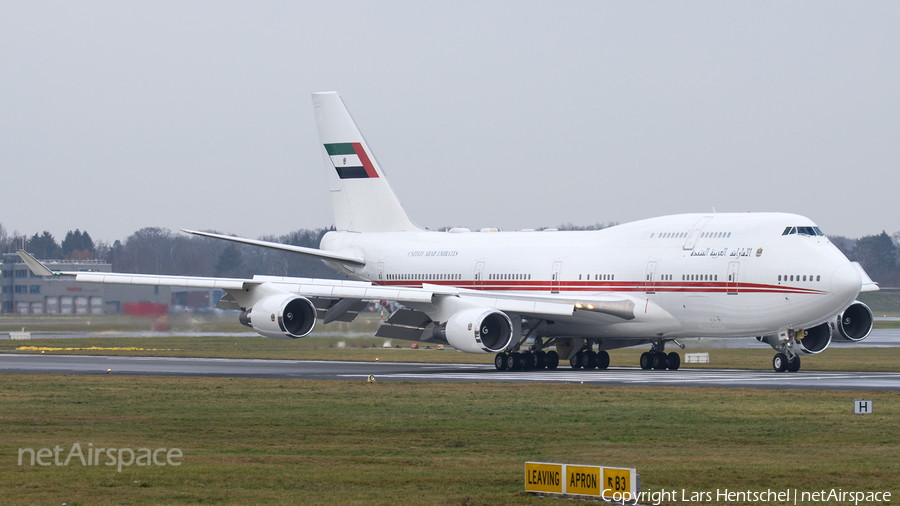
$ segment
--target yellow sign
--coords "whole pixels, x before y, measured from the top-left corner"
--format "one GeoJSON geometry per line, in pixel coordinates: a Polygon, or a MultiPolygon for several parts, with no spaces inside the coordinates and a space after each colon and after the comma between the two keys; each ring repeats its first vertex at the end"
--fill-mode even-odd
{"type": "Polygon", "coordinates": [[[599,496],[601,491],[599,485],[601,474],[601,467],[593,466],[585,466],[565,465],[566,477],[566,493],[569,494],[599,496]]]}
{"type": "Polygon", "coordinates": [[[636,493],[634,479],[634,470],[626,468],[615,468],[603,467],[603,475],[602,498],[607,499],[621,500],[624,496],[626,500],[634,497],[636,493]]]}
{"type": "Polygon", "coordinates": [[[525,490],[529,492],[534,492],[555,493],[559,494],[563,493],[563,464],[551,464],[526,462],[525,467],[525,490]]]}

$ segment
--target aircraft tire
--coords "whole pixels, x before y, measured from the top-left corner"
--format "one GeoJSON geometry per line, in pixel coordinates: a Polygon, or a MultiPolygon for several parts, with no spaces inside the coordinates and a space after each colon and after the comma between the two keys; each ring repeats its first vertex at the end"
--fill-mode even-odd
{"type": "Polygon", "coordinates": [[[546,368],[549,370],[557,370],[559,363],[559,356],[557,352],[552,350],[546,353],[546,368]]]}
{"type": "Polygon", "coordinates": [[[533,353],[529,351],[525,351],[521,353],[522,363],[522,370],[526,371],[530,371],[535,369],[536,362],[535,357],[533,353]]]}
{"type": "Polygon", "coordinates": [[[519,353],[513,352],[508,354],[507,359],[507,369],[512,371],[516,371],[521,370],[522,366],[522,359],[519,353]]]}
{"type": "Polygon", "coordinates": [[[579,352],[574,355],[570,360],[570,364],[571,368],[576,370],[581,368],[583,359],[582,356],[584,352],[579,352]]]}
{"type": "Polygon", "coordinates": [[[798,372],[800,369],[801,365],[800,358],[799,356],[795,356],[793,360],[790,361],[787,370],[789,372],[798,372]]]}
{"type": "Polygon", "coordinates": [[[665,370],[668,364],[668,360],[665,353],[660,352],[656,353],[653,353],[651,360],[652,364],[652,368],[656,370],[665,370]]]}
{"type": "Polygon", "coordinates": [[[598,361],[597,368],[604,370],[608,368],[610,363],[610,358],[608,352],[604,351],[599,351],[601,352],[597,352],[597,359],[598,361]]]}
{"type": "Polygon", "coordinates": [[[591,370],[596,368],[598,363],[597,355],[595,351],[590,350],[583,353],[582,360],[582,368],[586,370],[591,370]]]}
{"type": "Polygon", "coordinates": [[[546,367],[547,361],[547,353],[539,350],[534,352],[535,362],[535,370],[542,370],[546,367]]]}
{"type": "Polygon", "coordinates": [[[494,363],[496,370],[501,371],[506,370],[508,366],[507,363],[507,355],[501,352],[496,354],[494,363]]]}
{"type": "Polygon", "coordinates": [[[668,361],[667,368],[673,371],[679,369],[681,361],[679,353],[672,352],[667,355],[667,363],[668,361]]]}
{"type": "Polygon", "coordinates": [[[650,370],[652,367],[651,360],[651,356],[649,352],[643,352],[640,357],[640,365],[641,369],[646,370],[650,370]]]}
{"type": "Polygon", "coordinates": [[[784,372],[787,370],[789,362],[787,356],[782,353],[777,353],[773,358],[773,369],[777,372],[784,372]]]}

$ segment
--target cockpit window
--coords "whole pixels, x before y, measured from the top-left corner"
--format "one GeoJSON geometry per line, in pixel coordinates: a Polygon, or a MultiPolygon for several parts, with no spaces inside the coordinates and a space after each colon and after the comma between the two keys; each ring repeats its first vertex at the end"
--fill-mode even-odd
{"type": "Polygon", "coordinates": [[[801,227],[786,227],[782,235],[794,235],[796,234],[812,236],[825,236],[824,231],[823,233],[819,227],[799,226],[801,227]]]}

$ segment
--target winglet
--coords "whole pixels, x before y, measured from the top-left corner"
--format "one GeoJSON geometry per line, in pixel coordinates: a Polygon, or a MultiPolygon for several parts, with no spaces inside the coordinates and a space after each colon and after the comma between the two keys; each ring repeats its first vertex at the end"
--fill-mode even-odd
{"type": "Polygon", "coordinates": [[[24,250],[19,249],[17,253],[33,273],[38,276],[50,276],[59,275],[59,273],[52,271],[42,263],[24,250]]]}

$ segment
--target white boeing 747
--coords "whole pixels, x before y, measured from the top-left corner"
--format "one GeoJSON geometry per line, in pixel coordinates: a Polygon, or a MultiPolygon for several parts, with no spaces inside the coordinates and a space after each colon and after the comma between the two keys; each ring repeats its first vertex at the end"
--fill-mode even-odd
{"type": "Polygon", "coordinates": [[[792,213],[684,214],[653,218],[594,231],[429,231],[416,226],[408,217],[337,92],[312,94],[333,209],[335,230],[324,235],[319,250],[200,232],[190,233],[317,257],[352,281],[264,276],[240,279],[83,272],[53,272],[25,252],[18,252],[36,275],[73,276],[80,282],[219,288],[228,292],[216,307],[242,310],[240,321],[262,335],[275,338],[302,338],[311,332],[318,318],[325,322],[350,321],[372,300],[391,300],[403,305],[378,330],[376,336],[444,344],[469,353],[494,353],[497,370],[556,369],[561,358],[577,369],[607,368],[610,349],[646,344],[651,346],[639,359],[642,369],[679,369],[680,355],[663,352],[667,343],[690,337],[731,338],[756,337],[776,350],[773,365],[777,372],[800,370],[800,355],[822,353],[834,339],[856,342],[866,338],[874,324],[870,308],[856,300],[859,292],[879,289],[857,262],[850,262],[810,219],[792,213]]]}

